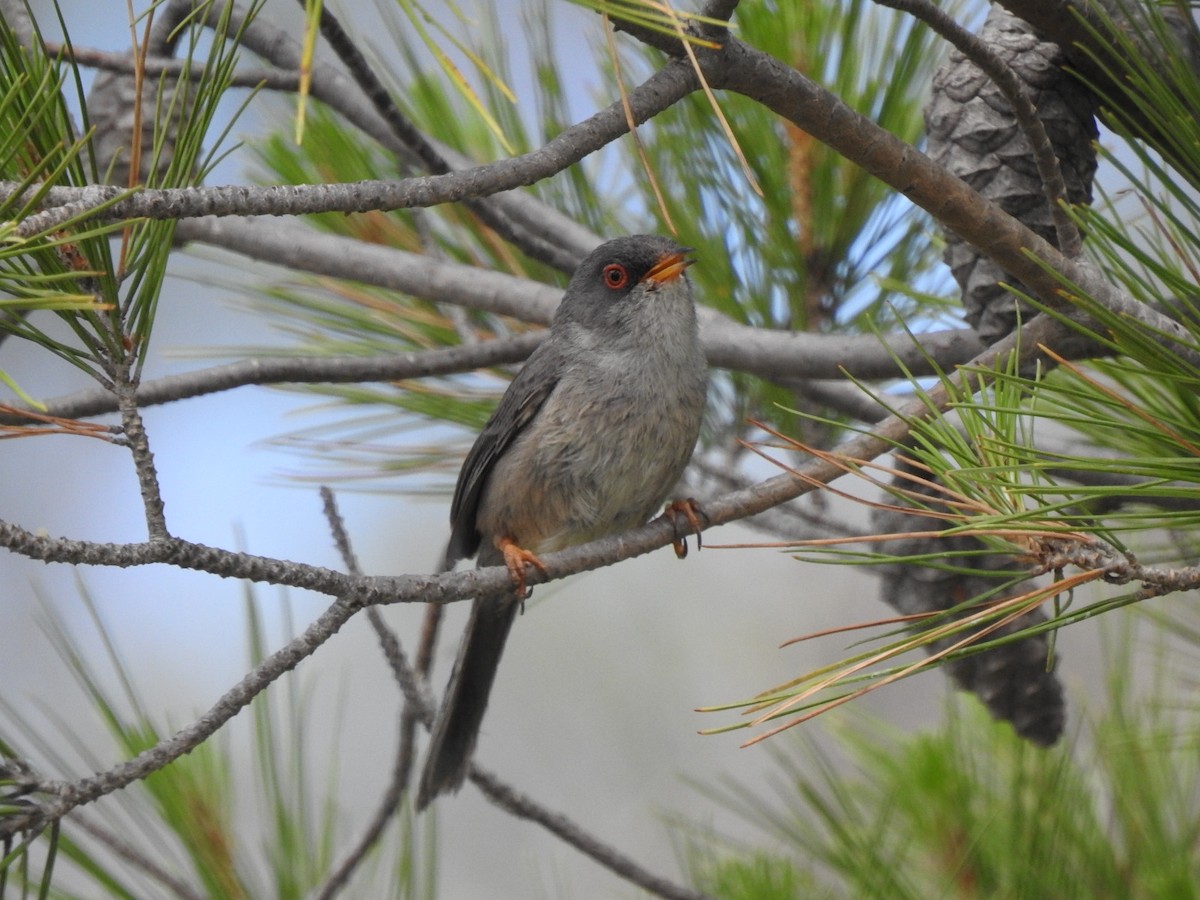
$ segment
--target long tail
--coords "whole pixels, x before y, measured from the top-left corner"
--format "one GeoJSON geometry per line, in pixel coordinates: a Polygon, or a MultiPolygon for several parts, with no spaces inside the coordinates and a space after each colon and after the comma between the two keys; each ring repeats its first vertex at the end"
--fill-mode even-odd
{"type": "Polygon", "coordinates": [[[465,776],[480,728],[505,643],[520,604],[512,600],[492,598],[474,601],[469,622],[462,640],[442,704],[434,723],[429,749],[418,790],[417,809],[422,810],[439,795],[459,788],[465,776]]]}

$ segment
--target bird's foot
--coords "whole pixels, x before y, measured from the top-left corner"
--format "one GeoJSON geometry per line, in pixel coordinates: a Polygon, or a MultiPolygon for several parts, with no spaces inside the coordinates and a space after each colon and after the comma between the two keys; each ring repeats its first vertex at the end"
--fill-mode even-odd
{"type": "Polygon", "coordinates": [[[532,591],[526,587],[526,565],[534,567],[544,575],[549,574],[545,564],[533,553],[519,546],[511,538],[503,537],[496,541],[496,545],[503,555],[506,567],[512,580],[518,600],[523,602],[532,591]]]}
{"type": "Polygon", "coordinates": [[[697,550],[702,550],[702,519],[706,521],[707,517],[694,497],[672,501],[666,504],[663,515],[669,518],[675,531],[675,537],[672,543],[676,556],[680,559],[686,558],[688,551],[686,538],[688,534],[695,534],[697,550]],[[681,518],[687,522],[687,529],[682,528],[681,518]]]}

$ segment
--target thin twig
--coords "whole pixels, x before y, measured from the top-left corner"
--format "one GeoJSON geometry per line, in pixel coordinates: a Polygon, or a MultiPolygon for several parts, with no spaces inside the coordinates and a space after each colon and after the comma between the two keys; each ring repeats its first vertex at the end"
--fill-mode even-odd
{"type": "MultiPolygon", "coordinates": [[[[137,387],[137,405],[142,408],[234,389],[245,386],[290,383],[361,383],[367,381],[393,381],[459,373],[522,361],[544,339],[541,332],[530,333],[463,346],[371,357],[325,357],[254,358],[144,382],[137,387]]],[[[48,416],[69,420],[94,416],[117,411],[117,400],[109,390],[89,389],[45,401],[43,410],[22,410],[18,407],[0,406],[0,426],[46,422],[56,425],[48,416]]]]}
{"type": "MultiPolygon", "coordinates": [[[[427,688],[434,654],[444,614],[444,605],[427,603],[418,640],[415,664],[414,681],[427,688]]],[[[400,730],[401,752],[414,759],[418,725],[431,728],[433,717],[433,706],[430,702],[419,705],[406,701],[401,717],[400,730]]],[[[405,787],[407,787],[409,772],[405,771],[405,787]]]]}
{"type": "MultiPolygon", "coordinates": [[[[431,174],[444,174],[453,171],[452,167],[418,128],[401,112],[361,51],[344,29],[327,3],[320,6],[319,26],[321,33],[379,114],[392,130],[424,165],[431,174]]],[[[570,274],[579,262],[575,253],[526,230],[487,200],[468,200],[463,203],[490,228],[532,258],[570,274]]],[[[308,0],[298,0],[302,8],[308,0]]]]}
{"type": "Polygon", "coordinates": [[[131,759],[103,772],[70,782],[45,782],[39,785],[40,792],[51,795],[27,810],[0,818],[0,837],[31,830],[60,819],[74,808],[86,804],[144,778],[200,745],[242,709],[265,688],[309,656],[340,629],[359,607],[338,599],[305,632],[262,661],[203,715],[191,724],[131,759]]]}
{"type": "Polygon", "coordinates": [[[122,428],[133,460],[146,517],[149,539],[153,542],[169,540],[171,536],[166,525],[164,504],[153,456],[136,399],[136,386],[131,380],[130,362],[125,361],[114,367],[113,388],[122,423],[122,428]]]}
{"type": "Polygon", "coordinates": [[[710,900],[709,896],[660,877],[646,870],[632,860],[579,828],[568,818],[549,810],[495,778],[492,774],[472,763],[468,771],[468,779],[479,788],[489,800],[512,815],[540,824],[558,838],[574,847],[600,864],[651,894],[671,900],[710,900]]]}
{"type": "MultiPolygon", "coordinates": [[[[71,62],[81,66],[123,74],[134,74],[139,66],[139,58],[128,53],[107,51],[75,46],[70,47],[54,42],[45,42],[46,53],[52,57],[60,55],[71,62]]],[[[234,72],[229,77],[229,88],[265,89],[283,92],[295,92],[300,78],[297,73],[264,68],[234,72]]],[[[177,79],[184,77],[191,81],[197,81],[206,75],[204,64],[165,57],[146,57],[144,64],[144,73],[150,77],[165,75],[169,78],[177,79]]]]}
{"type": "Polygon", "coordinates": [[[89,835],[117,856],[183,900],[204,900],[205,895],[198,893],[186,882],[162,868],[157,862],[139,848],[120,838],[107,828],[91,821],[89,817],[81,814],[72,818],[72,824],[89,835]]]}
{"type": "MultiPolygon", "coordinates": [[[[363,833],[342,861],[331,870],[324,883],[314,895],[319,900],[329,900],[344,889],[350,878],[382,836],[385,829],[399,808],[412,766],[411,745],[407,750],[401,735],[398,741],[398,749],[393,758],[393,768],[389,783],[363,833]]],[[[355,555],[333,493],[328,487],[322,486],[320,490],[324,512],[337,548],[348,571],[353,575],[360,576],[362,572],[355,555]]],[[[408,668],[399,640],[384,621],[377,608],[367,608],[367,617],[380,640],[385,655],[399,683],[403,684],[408,680],[405,675],[408,668]]]]}

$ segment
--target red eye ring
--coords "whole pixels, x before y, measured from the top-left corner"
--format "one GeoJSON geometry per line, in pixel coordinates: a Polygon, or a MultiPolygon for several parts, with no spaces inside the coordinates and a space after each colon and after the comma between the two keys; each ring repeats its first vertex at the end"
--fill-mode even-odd
{"type": "Polygon", "coordinates": [[[624,266],[618,263],[610,263],[603,268],[602,275],[605,285],[612,290],[620,290],[628,284],[629,280],[629,276],[628,272],[624,266]]]}

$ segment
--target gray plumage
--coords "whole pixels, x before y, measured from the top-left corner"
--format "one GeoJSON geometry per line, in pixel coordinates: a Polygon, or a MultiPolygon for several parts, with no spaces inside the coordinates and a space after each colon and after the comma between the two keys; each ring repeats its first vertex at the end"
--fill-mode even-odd
{"type": "MultiPolygon", "coordinates": [[[[699,341],[695,307],[684,271],[684,249],[664,237],[640,235],[613,240],[599,247],[581,264],[571,280],[547,338],[514,379],[464,461],[452,503],[447,566],[478,553],[479,567],[505,564],[497,540],[508,539],[532,554],[550,553],[640,525],[660,509],[691,457],[705,407],[707,367],[699,341]]],[[[418,794],[418,808],[461,784],[473,750],[499,660],[518,606],[515,596],[476,600],[433,731],[418,794]]]]}

